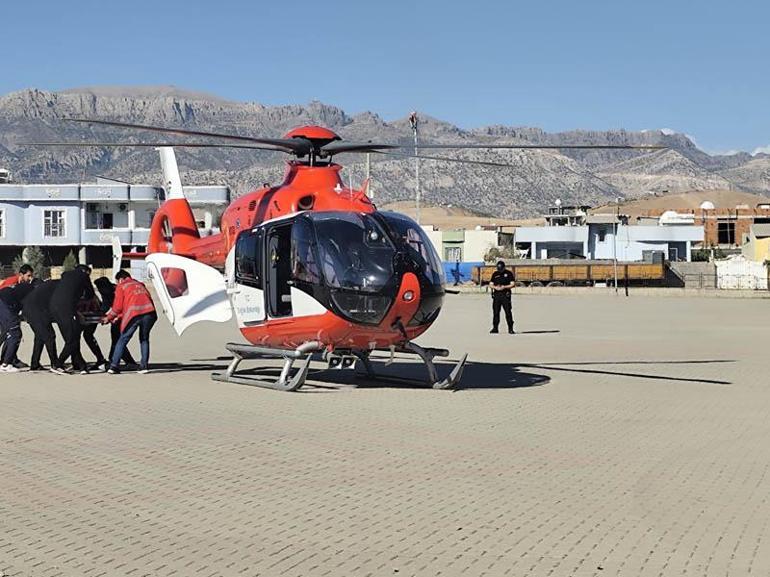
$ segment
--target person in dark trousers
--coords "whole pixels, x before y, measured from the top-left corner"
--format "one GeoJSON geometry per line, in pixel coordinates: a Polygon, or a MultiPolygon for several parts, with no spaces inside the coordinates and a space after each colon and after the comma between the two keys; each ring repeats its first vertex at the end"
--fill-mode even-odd
{"type": "MultiPolygon", "coordinates": [[[[116,286],[106,277],[100,277],[93,282],[101,298],[102,308],[102,314],[106,314],[112,306],[114,301],[116,286]]],[[[120,337],[121,333],[119,323],[111,323],[110,328],[111,345],[107,358],[108,362],[112,359],[116,344],[120,337]]],[[[122,356],[122,360],[126,365],[133,366],[138,364],[127,347],[126,347],[122,356]]]]}
{"type": "Polygon", "coordinates": [[[497,264],[490,281],[490,287],[492,291],[493,305],[493,326],[490,333],[495,334],[499,332],[500,312],[501,308],[504,310],[508,327],[509,334],[515,334],[512,310],[512,294],[511,290],[514,286],[514,278],[513,273],[505,268],[505,263],[501,259],[497,264]]]}
{"type": "Polygon", "coordinates": [[[22,334],[20,323],[23,303],[26,298],[33,290],[32,282],[22,282],[13,286],[0,290],[0,332],[4,344],[2,354],[0,358],[0,372],[17,372],[21,370],[13,365],[21,342],[22,334]]]}
{"type": "Polygon", "coordinates": [[[73,270],[64,272],[51,298],[51,312],[65,342],[64,346],[59,356],[58,366],[63,367],[67,359],[71,357],[73,369],[87,375],[88,370],[80,349],[80,333],[79,324],[76,318],[76,307],[81,298],[91,298],[95,294],[90,278],[91,269],[85,265],[79,265],[73,270]]]}
{"type": "Polygon", "coordinates": [[[460,263],[459,259],[456,261],[454,269],[452,271],[454,278],[454,286],[458,286],[460,284],[461,276],[460,263]]]}
{"type": "Polygon", "coordinates": [[[96,295],[89,298],[84,298],[79,301],[77,306],[76,313],[80,332],[85,343],[95,357],[95,362],[88,368],[95,371],[102,369],[107,370],[108,366],[108,362],[104,356],[98,342],[95,337],[95,332],[104,313],[101,303],[96,295]]]}
{"type": "MultiPolygon", "coordinates": [[[[7,278],[0,282],[0,290],[14,286],[20,283],[28,283],[33,281],[34,271],[31,265],[27,264],[24,264],[20,266],[18,273],[7,278]]],[[[26,368],[27,365],[22,362],[17,358],[15,358],[12,364],[17,368],[26,368]]],[[[5,347],[4,341],[0,350],[0,358],[2,358],[5,347]]]]}
{"type": "Polygon", "coordinates": [[[128,272],[121,270],[116,275],[117,286],[114,300],[111,308],[104,317],[103,322],[115,322],[120,318],[121,335],[115,347],[108,372],[113,375],[119,373],[118,365],[121,359],[126,346],[138,328],[140,334],[141,360],[139,373],[149,373],[149,360],[150,348],[149,337],[151,330],[157,319],[157,315],[150,293],[144,284],[132,278],[128,272]]]}
{"type": "Polygon", "coordinates": [[[59,366],[56,343],[56,336],[53,326],[53,318],[50,308],[52,296],[60,280],[47,280],[38,284],[24,301],[23,310],[23,315],[33,332],[34,338],[32,354],[30,364],[30,370],[37,371],[43,369],[40,360],[43,349],[46,349],[50,363],[50,371],[57,374],[65,374],[64,370],[59,366]]]}

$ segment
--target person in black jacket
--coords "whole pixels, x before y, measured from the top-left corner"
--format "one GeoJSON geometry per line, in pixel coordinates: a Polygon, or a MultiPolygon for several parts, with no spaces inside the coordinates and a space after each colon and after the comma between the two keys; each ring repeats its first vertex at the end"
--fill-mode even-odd
{"type": "MultiPolygon", "coordinates": [[[[8,288],[20,283],[25,283],[34,282],[34,271],[31,265],[24,263],[19,269],[18,274],[9,277],[0,282],[0,289],[8,288]]],[[[17,358],[14,358],[13,365],[17,368],[25,368],[28,366],[17,358]]],[[[0,359],[2,358],[5,347],[5,341],[3,341],[0,350],[0,359]]]]}
{"type": "Polygon", "coordinates": [[[81,298],[91,299],[95,294],[90,278],[91,268],[85,265],[78,265],[74,270],[64,272],[51,298],[50,309],[54,320],[58,326],[65,343],[58,360],[57,366],[63,367],[67,359],[71,356],[73,369],[84,374],[89,373],[80,349],[80,329],[76,314],[77,305],[81,298]]]}
{"type": "Polygon", "coordinates": [[[30,366],[30,370],[36,371],[43,369],[39,361],[44,347],[49,357],[51,373],[64,374],[63,370],[59,365],[56,344],[56,337],[53,325],[53,318],[50,307],[53,294],[59,284],[60,280],[49,280],[38,284],[24,301],[23,308],[23,316],[31,328],[34,334],[34,340],[30,366]]]}
{"type": "Polygon", "coordinates": [[[490,287],[492,291],[493,305],[493,326],[490,333],[494,334],[499,332],[498,328],[500,320],[500,312],[501,308],[504,310],[509,334],[515,334],[512,310],[512,292],[511,290],[514,286],[514,278],[513,273],[505,268],[505,262],[501,260],[497,264],[490,281],[490,287]]]}
{"type": "Polygon", "coordinates": [[[20,371],[14,365],[22,335],[20,324],[20,315],[25,298],[32,292],[33,286],[31,282],[21,282],[11,287],[0,290],[0,330],[4,344],[0,366],[0,372],[16,372],[20,371]]]}
{"type": "MultiPolygon", "coordinates": [[[[102,313],[106,314],[108,310],[112,307],[114,301],[116,285],[110,281],[107,277],[100,277],[93,282],[101,297],[102,307],[102,313]]],[[[120,337],[120,323],[111,323],[110,328],[111,344],[109,354],[106,359],[112,359],[113,353],[117,342],[120,337]]],[[[137,365],[137,363],[131,354],[127,347],[126,347],[122,356],[122,361],[127,365],[137,365]]]]}

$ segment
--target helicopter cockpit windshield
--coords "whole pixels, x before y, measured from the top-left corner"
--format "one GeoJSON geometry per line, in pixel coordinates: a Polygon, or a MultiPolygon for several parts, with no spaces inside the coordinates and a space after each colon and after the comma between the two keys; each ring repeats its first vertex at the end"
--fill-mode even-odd
{"type": "Polygon", "coordinates": [[[419,310],[411,322],[415,324],[423,324],[434,318],[440,308],[444,292],[443,270],[439,258],[424,232],[414,221],[395,213],[364,213],[332,211],[328,212],[307,212],[299,215],[293,223],[291,233],[291,277],[295,287],[310,294],[325,306],[333,308],[340,314],[357,322],[376,324],[382,320],[394,301],[404,273],[411,272],[417,275],[423,294],[419,310]]]}
{"type": "Polygon", "coordinates": [[[342,289],[363,293],[378,293],[393,279],[394,272],[393,263],[395,248],[380,224],[370,215],[351,212],[319,212],[303,215],[294,223],[292,245],[295,253],[293,260],[294,275],[296,279],[316,283],[322,278],[330,289],[342,289]]]}

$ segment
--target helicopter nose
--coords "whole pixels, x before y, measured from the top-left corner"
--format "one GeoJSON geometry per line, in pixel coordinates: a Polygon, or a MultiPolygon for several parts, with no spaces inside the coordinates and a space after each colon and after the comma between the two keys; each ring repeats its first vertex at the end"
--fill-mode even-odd
{"type": "Polygon", "coordinates": [[[382,326],[387,327],[391,327],[399,320],[405,327],[416,313],[419,307],[421,293],[418,277],[413,273],[409,272],[404,274],[394,303],[389,313],[383,321],[382,326]]]}

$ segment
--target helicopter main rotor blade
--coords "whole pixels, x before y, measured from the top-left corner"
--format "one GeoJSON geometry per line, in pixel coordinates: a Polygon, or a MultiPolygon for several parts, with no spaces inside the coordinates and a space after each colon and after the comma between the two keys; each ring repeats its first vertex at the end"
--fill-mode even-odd
{"type": "Polygon", "coordinates": [[[361,153],[378,152],[382,150],[409,149],[495,149],[505,150],[550,149],[556,150],[563,149],[610,150],[657,150],[667,148],[660,145],[540,145],[524,144],[518,145],[496,144],[431,144],[405,145],[365,142],[359,143],[340,141],[334,141],[322,147],[321,152],[329,156],[342,153],[361,153]]]}
{"type": "Polygon", "coordinates": [[[225,148],[270,151],[273,152],[286,152],[278,148],[263,146],[244,144],[216,143],[187,143],[171,142],[149,143],[117,143],[113,142],[109,143],[101,142],[27,142],[25,143],[18,143],[19,146],[60,147],[101,147],[110,148],[123,147],[127,148],[134,147],[150,147],[154,148],[161,147],[190,148],[225,148]]]}
{"type": "Polygon", "coordinates": [[[402,148],[400,145],[394,144],[374,143],[370,142],[359,142],[333,141],[321,147],[320,150],[322,154],[330,156],[343,153],[360,153],[377,152],[381,150],[396,149],[402,148]]]}
{"type": "Polygon", "coordinates": [[[429,144],[405,145],[401,148],[434,149],[500,149],[504,150],[508,149],[512,150],[523,149],[543,149],[547,150],[552,149],[558,150],[563,149],[611,150],[615,149],[620,150],[658,150],[667,148],[666,146],[658,145],[533,145],[527,144],[517,145],[495,144],[461,144],[429,144]]]}
{"type": "Polygon", "coordinates": [[[489,161],[485,161],[471,160],[452,158],[423,155],[418,155],[390,152],[386,152],[379,150],[374,150],[375,153],[394,157],[401,160],[414,158],[421,159],[441,161],[476,165],[509,168],[519,168],[515,165],[489,161]]]}
{"type": "Polygon", "coordinates": [[[158,132],[188,136],[199,136],[235,140],[260,144],[270,145],[287,152],[302,156],[309,154],[312,149],[312,144],[309,140],[302,138],[293,138],[289,139],[279,138],[261,138],[219,133],[160,127],[147,125],[92,119],[66,118],[65,121],[92,124],[158,132]]]}

